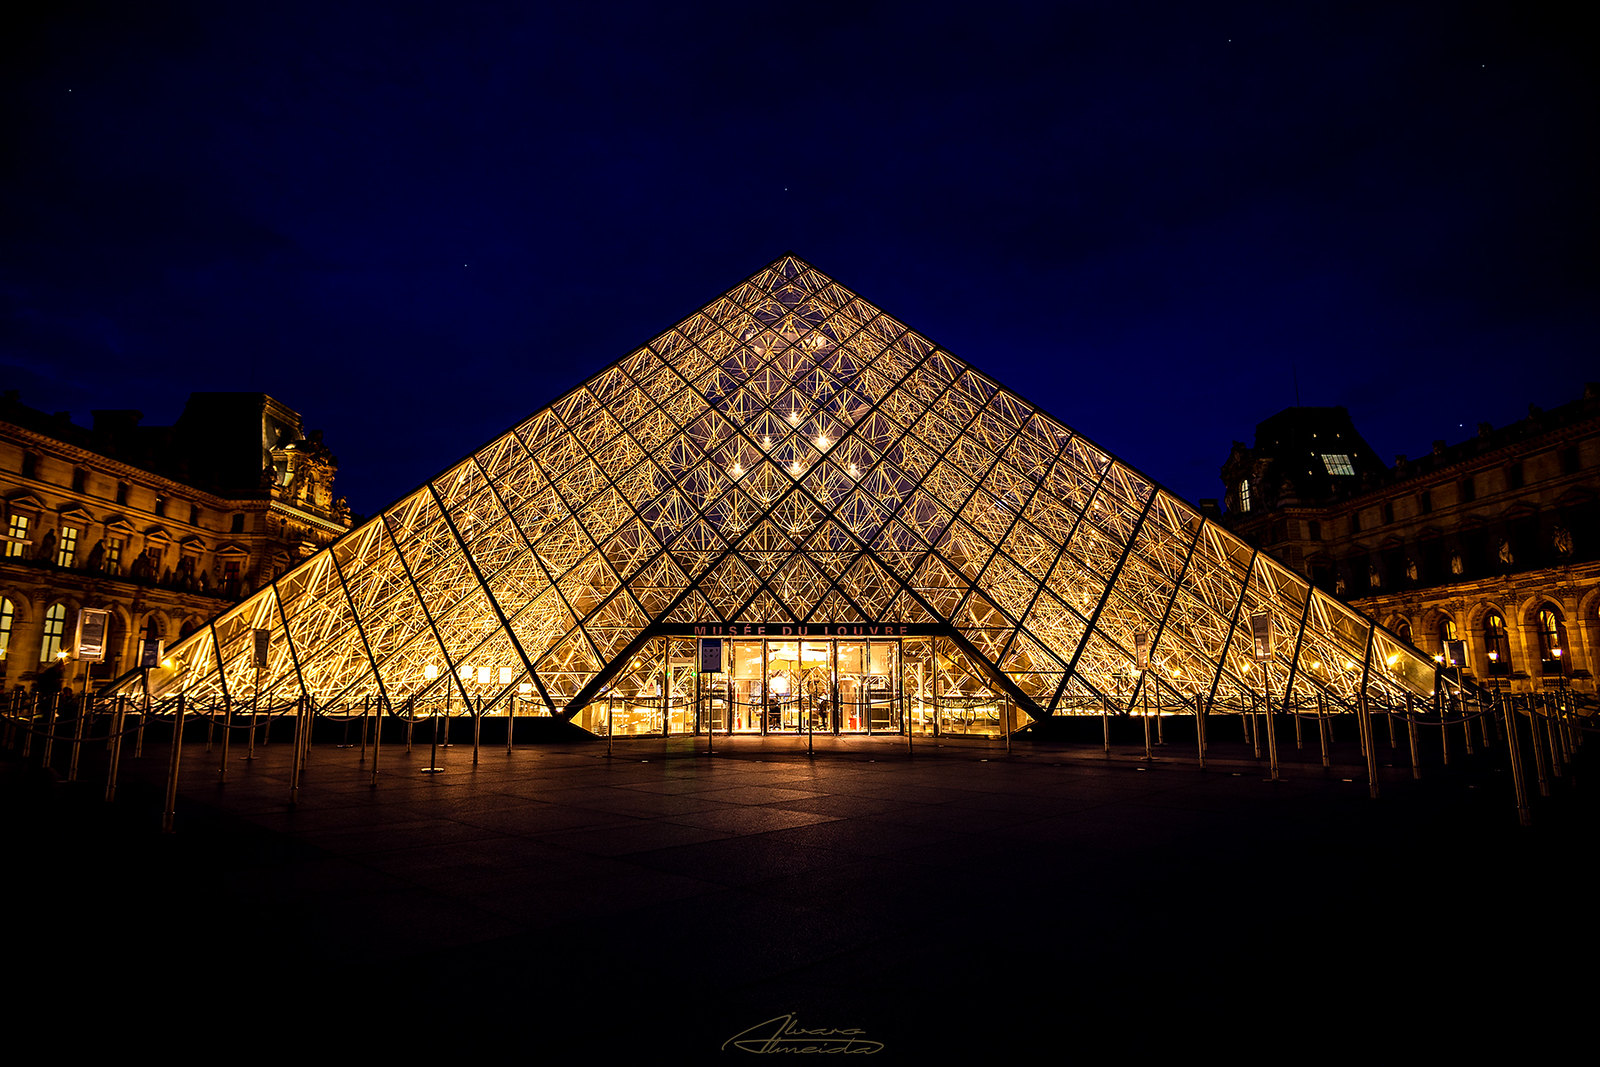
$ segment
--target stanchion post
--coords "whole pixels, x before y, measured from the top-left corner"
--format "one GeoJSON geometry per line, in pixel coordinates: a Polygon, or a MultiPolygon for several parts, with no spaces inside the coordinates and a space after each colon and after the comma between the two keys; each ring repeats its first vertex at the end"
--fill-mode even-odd
{"type": "Polygon", "coordinates": [[[1357,694],[1356,705],[1359,741],[1363,750],[1366,764],[1370,799],[1379,799],[1380,791],[1376,761],[1374,730],[1365,694],[1363,690],[1357,694]]]}
{"type": "Polygon", "coordinates": [[[378,771],[381,746],[381,737],[384,713],[386,709],[386,699],[380,695],[375,699],[369,696],[369,700],[374,707],[373,721],[372,746],[371,787],[376,788],[378,781],[378,771]]]}
{"type": "Polygon", "coordinates": [[[88,706],[89,688],[86,670],[83,695],[78,704],[74,726],[74,735],[70,751],[67,781],[76,781],[80,754],[89,710],[88,706]]]}
{"type": "Polygon", "coordinates": [[[110,736],[110,748],[105,797],[105,801],[109,803],[114,799],[121,754],[127,697],[117,696],[113,707],[110,736]]]}
{"type": "Polygon", "coordinates": [[[167,790],[163,815],[163,833],[174,833],[175,810],[182,745],[184,720],[186,711],[186,697],[181,692],[176,700],[169,763],[167,790]]]}
{"type": "Polygon", "coordinates": [[[1511,764],[1515,800],[1518,812],[1519,825],[1530,827],[1532,820],[1515,728],[1515,713],[1509,700],[1503,700],[1498,690],[1495,695],[1496,702],[1500,704],[1511,764]]]}

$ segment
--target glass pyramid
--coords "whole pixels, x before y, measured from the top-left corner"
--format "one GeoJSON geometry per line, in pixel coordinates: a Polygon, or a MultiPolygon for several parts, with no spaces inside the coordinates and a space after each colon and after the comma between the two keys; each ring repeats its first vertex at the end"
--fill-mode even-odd
{"type": "Polygon", "coordinates": [[[1250,701],[1269,685],[1274,700],[1350,702],[1364,686],[1375,698],[1432,692],[1434,664],[1360,614],[1326,596],[1055,419],[792,255],[788,254],[566,394],[184,640],[151,679],[152,692],[208,703],[313,699],[322,707],[380,699],[392,706],[444,701],[573,717],[595,729],[598,707],[656,702],[655,732],[754,721],[700,706],[708,694],[737,705],[734,677],[752,679],[739,693],[764,708],[783,692],[784,657],[832,664],[821,685],[842,710],[843,662],[877,702],[897,705],[878,726],[917,722],[908,705],[922,698],[1005,704],[1007,726],[1078,709],[1250,701]],[[1270,661],[1256,661],[1250,618],[1270,614],[1277,637],[1270,661]],[[730,661],[702,664],[695,637],[728,638],[730,661]],[[255,630],[267,630],[267,662],[257,669],[255,630]],[[674,721],[671,710],[681,698],[701,709],[674,721]],[[822,651],[773,642],[827,639],[822,651]],[[1135,670],[1141,644],[1150,669],[1135,670]]]}

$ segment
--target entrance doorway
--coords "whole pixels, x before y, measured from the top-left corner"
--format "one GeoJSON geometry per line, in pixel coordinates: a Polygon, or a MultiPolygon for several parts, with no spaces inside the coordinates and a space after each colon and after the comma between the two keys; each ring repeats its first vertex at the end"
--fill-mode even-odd
{"type": "Polygon", "coordinates": [[[574,721],[599,736],[665,736],[702,734],[767,735],[819,733],[844,734],[899,734],[994,737],[1020,726],[1022,717],[1011,698],[952,641],[945,637],[722,639],[722,673],[699,674],[695,637],[659,637],[647,642],[602,694],[580,711],[574,721]]]}

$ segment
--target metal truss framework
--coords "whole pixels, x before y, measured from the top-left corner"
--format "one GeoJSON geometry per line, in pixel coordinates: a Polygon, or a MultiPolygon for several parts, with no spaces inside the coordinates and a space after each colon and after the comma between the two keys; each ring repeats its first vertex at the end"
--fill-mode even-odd
{"type": "Polygon", "coordinates": [[[948,624],[954,640],[1031,716],[1112,703],[1132,708],[1146,685],[1155,701],[1250,700],[1269,686],[1274,701],[1321,696],[1349,707],[1361,691],[1392,699],[1433,692],[1434,665],[1404,643],[1248,546],[1085,438],[792,255],[785,256],[438,476],[172,649],[175,667],[154,672],[153,691],[208,702],[313,698],[318,704],[479,698],[492,706],[520,692],[557,715],[571,715],[616,681],[650,629],[752,620],[768,624],[948,624]],[[1269,611],[1280,639],[1272,662],[1254,663],[1248,616],[1269,611]],[[257,672],[252,655],[252,630],[271,631],[269,665],[257,672]],[[1135,634],[1147,635],[1151,670],[1134,678],[1135,634]]]}

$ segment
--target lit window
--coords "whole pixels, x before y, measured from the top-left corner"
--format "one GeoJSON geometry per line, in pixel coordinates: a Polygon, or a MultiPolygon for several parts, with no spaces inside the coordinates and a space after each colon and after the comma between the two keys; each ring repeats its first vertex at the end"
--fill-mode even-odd
{"type": "Polygon", "coordinates": [[[1352,476],[1356,473],[1353,466],[1352,457],[1347,454],[1322,454],[1320,457],[1327,472],[1334,475],[1352,476]]]}
{"type": "Polygon", "coordinates": [[[28,540],[29,517],[20,515],[14,515],[10,518],[8,530],[9,539],[6,545],[5,553],[6,557],[21,557],[24,552],[24,543],[28,540]]]}
{"type": "Polygon", "coordinates": [[[1565,654],[1562,623],[1553,608],[1546,606],[1539,611],[1537,616],[1540,653],[1543,672],[1547,674],[1558,674],[1562,672],[1562,659],[1565,654]]]}
{"type": "Polygon", "coordinates": [[[69,568],[75,565],[78,546],[79,530],[75,527],[62,527],[60,531],[60,538],[55,562],[58,567],[69,568]]]}
{"type": "Polygon", "coordinates": [[[0,661],[5,658],[8,651],[15,615],[15,606],[8,598],[0,598],[0,661]]]}
{"type": "Polygon", "coordinates": [[[1483,624],[1483,633],[1486,650],[1490,657],[1490,674],[1505,676],[1511,673],[1510,645],[1504,619],[1497,613],[1492,612],[1485,616],[1483,624]]]}
{"type": "Polygon", "coordinates": [[[1247,479],[1240,481],[1238,489],[1239,510],[1243,513],[1249,512],[1252,506],[1249,481],[1247,479]]]}
{"type": "Polygon", "coordinates": [[[54,661],[61,650],[65,626],[66,605],[57,603],[48,609],[45,616],[41,653],[41,663],[49,663],[54,661]]]}
{"type": "Polygon", "coordinates": [[[106,572],[113,574],[120,574],[122,554],[125,542],[119,538],[113,538],[108,541],[104,560],[106,572]]]}

